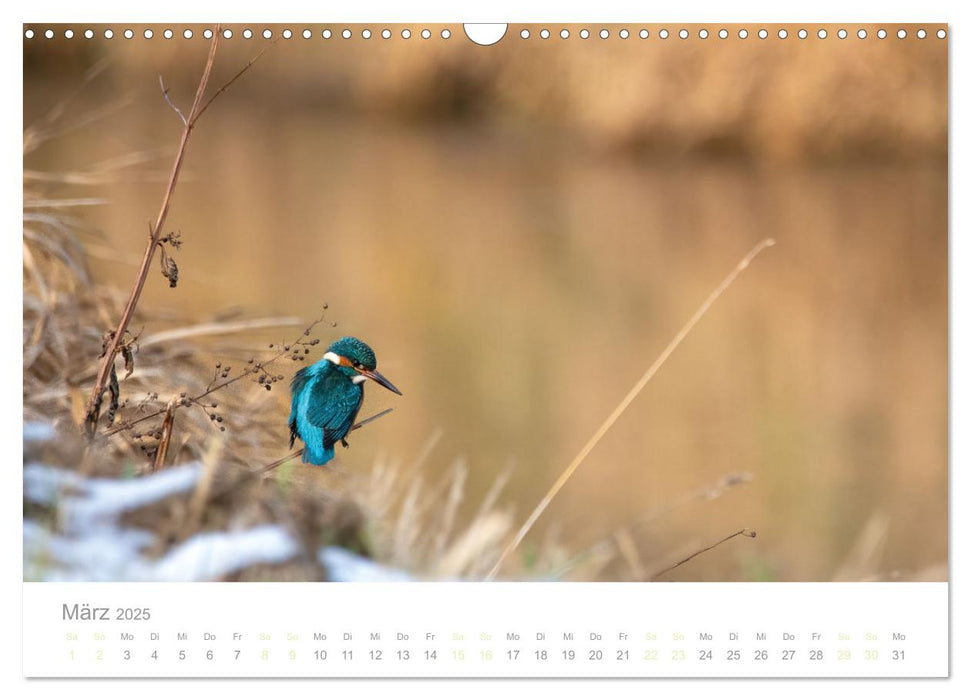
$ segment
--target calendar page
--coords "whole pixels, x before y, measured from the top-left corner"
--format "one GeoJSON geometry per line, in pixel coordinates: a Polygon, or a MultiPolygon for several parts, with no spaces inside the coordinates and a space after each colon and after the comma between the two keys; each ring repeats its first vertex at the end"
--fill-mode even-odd
{"type": "Polygon", "coordinates": [[[318,12],[303,22],[23,23],[23,48],[23,675],[29,678],[946,678],[949,674],[948,24],[933,22],[333,22],[318,12]]]}

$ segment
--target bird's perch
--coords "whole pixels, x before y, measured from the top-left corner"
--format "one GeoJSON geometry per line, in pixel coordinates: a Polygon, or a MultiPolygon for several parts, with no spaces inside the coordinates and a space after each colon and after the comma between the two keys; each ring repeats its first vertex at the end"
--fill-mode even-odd
{"type": "MultiPolygon", "coordinates": [[[[269,464],[264,466],[256,472],[257,475],[266,473],[280,466],[288,461],[297,457],[301,456],[303,452],[303,447],[269,464]]],[[[394,410],[393,408],[388,408],[380,412],[361,421],[356,423],[350,428],[348,432],[352,432],[359,429],[372,422],[388,414],[394,410]]]]}

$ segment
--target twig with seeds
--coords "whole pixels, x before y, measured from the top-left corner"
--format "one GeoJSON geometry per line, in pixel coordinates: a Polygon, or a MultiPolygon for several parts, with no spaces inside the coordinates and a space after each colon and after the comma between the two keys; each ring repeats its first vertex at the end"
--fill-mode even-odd
{"type": "MultiPolygon", "coordinates": [[[[248,377],[258,375],[257,383],[270,391],[273,384],[285,379],[283,374],[270,375],[265,369],[288,354],[293,362],[306,362],[307,354],[294,352],[295,347],[305,350],[320,343],[318,338],[306,339],[318,325],[324,321],[324,313],[309,324],[294,341],[282,345],[270,344],[270,349],[278,348],[277,352],[267,360],[258,362],[251,357],[244,369],[231,376],[232,366],[217,362],[214,368],[213,377],[203,391],[193,396],[188,396],[186,392],[181,392],[176,403],[176,407],[196,404],[205,409],[211,420],[222,422],[207,408],[216,408],[216,404],[206,408],[201,402],[215,393],[248,377]]],[[[104,436],[110,436],[122,431],[128,430],[139,424],[167,413],[164,407],[136,418],[127,420],[104,431],[104,436]]],[[[220,425],[220,431],[226,430],[220,425]]],[[[325,312],[328,305],[323,306],[325,312]]]]}

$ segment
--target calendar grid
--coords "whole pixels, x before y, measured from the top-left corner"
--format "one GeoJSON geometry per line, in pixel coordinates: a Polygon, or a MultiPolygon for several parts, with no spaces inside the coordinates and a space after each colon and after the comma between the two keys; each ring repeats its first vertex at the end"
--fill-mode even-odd
{"type": "Polygon", "coordinates": [[[24,585],[24,675],[31,677],[125,677],[148,676],[221,677],[814,677],[939,677],[948,675],[947,583],[839,584],[442,584],[183,584],[175,597],[170,588],[156,584],[32,584],[24,585]]]}

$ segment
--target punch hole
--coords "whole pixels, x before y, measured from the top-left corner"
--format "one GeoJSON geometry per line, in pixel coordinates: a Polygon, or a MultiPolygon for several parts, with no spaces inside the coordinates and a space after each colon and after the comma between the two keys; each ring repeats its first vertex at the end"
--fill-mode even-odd
{"type": "Polygon", "coordinates": [[[321,34],[322,38],[326,39],[330,39],[332,36],[332,31],[329,29],[324,29],[321,34]]]}
{"type": "Polygon", "coordinates": [[[800,29],[798,32],[798,37],[801,39],[806,39],[808,36],[808,31],[805,29],[800,29]]]}
{"type": "Polygon", "coordinates": [[[44,34],[47,39],[51,39],[55,36],[53,30],[47,29],[44,34]]]}
{"type": "Polygon", "coordinates": [[[282,33],[283,38],[288,40],[292,38],[293,32],[289,29],[284,29],[282,33]]]}
{"type": "Polygon", "coordinates": [[[847,31],[844,29],[839,29],[837,33],[838,38],[842,40],[846,38],[847,36],[847,31]]]}
{"type": "MultiPolygon", "coordinates": [[[[407,28],[402,30],[401,34],[402,38],[408,40],[411,36],[411,31],[407,28]]],[[[345,38],[347,38],[346,35],[345,38]]],[[[349,30],[344,30],[347,31],[349,30]]]]}
{"type": "Polygon", "coordinates": [[[606,29],[602,29],[599,34],[600,38],[606,40],[609,36],[609,31],[606,29]]]}
{"type": "MultiPolygon", "coordinates": [[[[352,33],[350,29],[344,29],[341,34],[342,38],[346,39],[350,39],[352,35],[352,33]]],[[[410,37],[410,32],[409,35],[410,37]]]]}
{"type": "Polygon", "coordinates": [[[763,40],[767,39],[768,35],[768,31],[767,30],[763,28],[758,31],[758,37],[763,40]]]}
{"type": "Polygon", "coordinates": [[[213,37],[213,31],[209,29],[207,29],[203,31],[203,37],[206,39],[212,39],[213,37]]]}
{"type": "Polygon", "coordinates": [[[688,30],[684,29],[681,29],[678,33],[679,37],[683,40],[685,40],[689,38],[689,34],[688,30]]]}
{"type": "Polygon", "coordinates": [[[193,37],[193,33],[191,29],[185,29],[183,32],[183,37],[186,39],[190,39],[193,37]]]}
{"type": "Polygon", "coordinates": [[[30,39],[34,38],[34,31],[31,29],[27,29],[24,34],[25,38],[30,39]]]}
{"type": "Polygon", "coordinates": [[[590,34],[589,30],[585,28],[579,32],[579,34],[580,38],[585,40],[589,38],[590,34]]]}
{"type": "Polygon", "coordinates": [[[946,30],[940,28],[937,32],[937,38],[942,39],[946,38],[947,34],[946,30]]]}
{"type": "Polygon", "coordinates": [[[659,37],[663,40],[663,39],[667,39],[669,35],[669,33],[667,29],[661,29],[659,33],[659,37]]]}
{"type": "Polygon", "coordinates": [[[629,36],[629,30],[625,29],[620,30],[619,35],[619,36],[622,40],[626,40],[629,36]]]}
{"type": "Polygon", "coordinates": [[[392,34],[390,30],[386,28],[386,29],[382,30],[381,34],[383,39],[387,40],[391,38],[392,34]]]}
{"type": "MultiPolygon", "coordinates": [[[[474,43],[481,46],[487,46],[495,44],[504,37],[508,27],[508,24],[494,23],[468,23],[463,25],[463,29],[467,37],[474,43]]],[[[446,40],[451,35],[448,29],[442,30],[442,38],[446,40]]],[[[545,38],[549,36],[548,30],[542,30],[547,33],[545,38]]],[[[528,30],[523,38],[528,38],[528,30]]]]}
{"type": "Polygon", "coordinates": [[[64,35],[66,39],[71,39],[74,37],[74,33],[72,29],[69,29],[65,30],[64,35]]]}
{"type": "Polygon", "coordinates": [[[699,38],[703,40],[708,38],[709,34],[708,30],[706,29],[700,29],[698,33],[699,38]]]}
{"type": "Polygon", "coordinates": [[[126,29],[124,32],[124,37],[129,40],[131,40],[134,36],[134,31],[130,29],[126,29]]]}
{"type": "Polygon", "coordinates": [[[523,29],[522,31],[521,29],[520,35],[522,39],[527,39],[530,37],[530,33],[527,29],[523,29]]]}
{"type": "Polygon", "coordinates": [[[86,39],[91,39],[94,37],[94,33],[92,29],[89,29],[85,30],[84,35],[86,39]]]}
{"type": "Polygon", "coordinates": [[[223,32],[223,37],[226,39],[231,39],[233,36],[233,31],[229,29],[225,29],[223,32]]]}
{"type": "Polygon", "coordinates": [[[719,38],[725,40],[723,39],[727,39],[728,35],[728,31],[725,29],[721,29],[718,33],[719,38]]]}
{"type": "Polygon", "coordinates": [[[152,39],[154,35],[153,31],[150,29],[145,29],[143,33],[144,38],[147,39],[152,39]]]}
{"type": "Polygon", "coordinates": [[[370,39],[370,38],[372,34],[370,30],[365,28],[362,32],[362,36],[365,40],[370,39]]]}
{"type": "Polygon", "coordinates": [[[646,29],[641,29],[639,33],[639,37],[643,40],[643,39],[647,39],[649,36],[649,31],[646,29]]]}
{"type": "Polygon", "coordinates": [[[882,40],[886,38],[887,34],[886,30],[884,29],[879,29],[877,32],[877,37],[882,40]]]}
{"type": "Polygon", "coordinates": [[[864,39],[868,36],[866,30],[862,28],[858,30],[857,35],[860,40],[864,39]]]}
{"type": "Polygon", "coordinates": [[[906,38],[907,34],[906,30],[902,28],[897,32],[897,38],[902,39],[906,38]]]}
{"type": "Polygon", "coordinates": [[[745,30],[744,28],[739,30],[738,34],[739,38],[744,40],[748,37],[748,33],[746,29],[745,30]]]}
{"type": "Polygon", "coordinates": [[[163,37],[168,40],[168,39],[172,39],[174,35],[174,32],[170,29],[166,29],[163,33],[163,37]]]}
{"type": "Polygon", "coordinates": [[[916,35],[918,39],[922,39],[926,38],[927,34],[925,30],[923,29],[919,29],[916,34],[916,35]]]}
{"type": "Polygon", "coordinates": [[[817,31],[817,35],[819,39],[826,39],[828,35],[826,31],[826,30],[821,28],[817,31]]]}
{"type": "Polygon", "coordinates": [[[450,38],[451,34],[450,30],[446,28],[442,30],[441,35],[442,39],[446,39],[446,40],[450,38]]]}
{"type": "Polygon", "coordinates": [[[545,29],[542,29],[540,33],[540,37],[545,40],[549,38],[550,34],[549,30],[544,28],[545,29]]]}
{"type": "Polygon", "coordinates": [[[107,39],[112,39],[114,35],[113,31],[110,29],[106,29],[104,32],[104,37],[107,39]]]}
{"type": "Polygon", "coordinates": [[[309,40],[312,36],[312,34],[311,30],[307,29],[303,30],[302,35],[305,40],[309,40]]]}
{"type": "Polygon", "coordinates": [[[265,29],[262,34],[263,38],[266,39],[270,39],[272,36],[272,31],[268,29],[265,29]]]}
{"type": "Polygon", "coordinates": [[[561,39],[568,39],[570,35],[569,30],[565,29],[561,30],[560,35],[561,39]]]}
{"type": "Polygon", "coordinates": [[[428,28],[421,30],[420,35],[422,39],[427,40],[431,38],[431,32],[428,28]]]}
{"type": "Polygon", "coordinates": [[[788,33],[786,29],[783,28],[778,31],[778,38],[783,40],[787,38],[788,37],[788,33]]]}
{"type": "Polygon", "coordinates": [[[245,28],[242,33],[242,37],[247,40],[251,39],[253,35],[253,31],[248,28],[245,28]]]}

